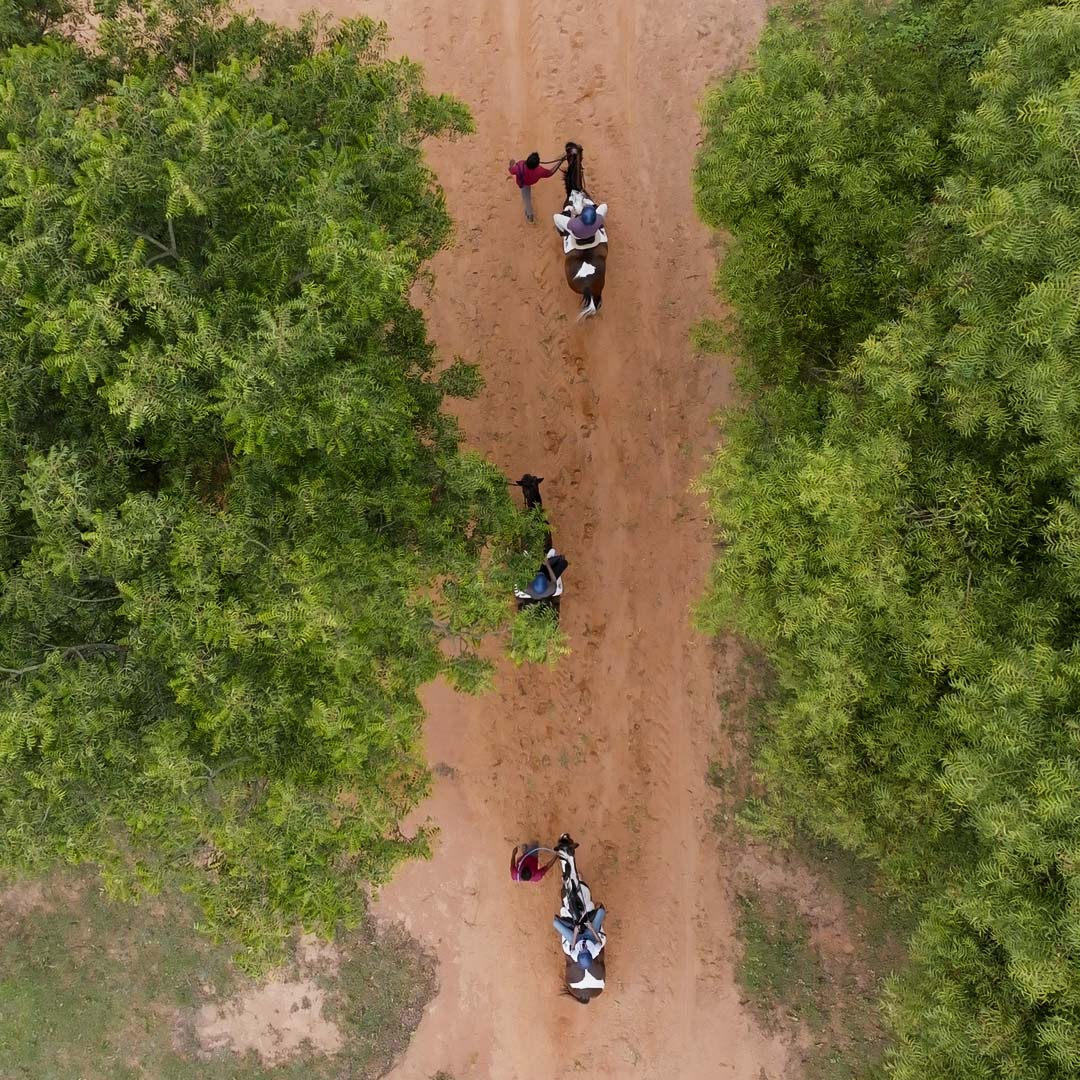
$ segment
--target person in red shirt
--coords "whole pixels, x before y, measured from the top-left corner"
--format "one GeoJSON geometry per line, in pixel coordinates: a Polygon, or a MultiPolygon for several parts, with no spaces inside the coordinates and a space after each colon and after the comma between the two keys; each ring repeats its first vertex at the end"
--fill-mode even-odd
{"type": "Polygon", "coordinates": [[[510,160],[508,171],[516,180],[523,199],[526,220],[530,223],[534,222],[534,218],[531,193],[531,187],[541,179],[553,176],[558,171],[559,167],[565,159],[565,155],[556,161],[551,169],[545,168],[541,163],[539,153],[534,151],[526,159],[517,161],[510,160]]]}
{"type": "Polygon", "coordinates": [[[555,854],[546,865],[540,867],[537,849],[541,846],[537,843],[522,846],[522,857],[518,859],[518,847],[513,848],[510,864],[510,875],[513,881],[528,882],[539,882],[559,857],[555,854]]]}

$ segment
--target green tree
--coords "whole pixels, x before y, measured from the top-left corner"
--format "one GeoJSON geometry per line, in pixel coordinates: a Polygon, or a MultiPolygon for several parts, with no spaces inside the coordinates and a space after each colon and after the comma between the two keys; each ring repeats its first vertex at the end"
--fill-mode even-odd
{"type": "Polygon", "coordinates": [[[198,2],[144,7],[113,2],[102,5],[95,52],[53,33],[0,58],[0,178],[0,818],[4,864],[37,867],[58,859],[99,861],[112,891],[124,896],[175,874],[200,897],[208,930],[242,938],[252,964],[273,953],[295,922],[325,930],[359,915],[363,880],[382,882],[402,858],[428,850],[425,832],[406,840],[397,823],[427,790],[416,687],[440,675],[464,690],[484,687],[491,667],[477,652],[481,639],[507,624],[512,582],[532,570],[518,553],[537,525],[514,510],[503,476],[460,446],[457,425],[440,407],[446,392],[475,392],[480,380],[460,362],[441,371],[409,292],[421,264],[449,238],[443,197],[421,156],[423,139],[470,130],[464,106],[424,91],[418,66],[384,58],[385,31],[367,19],[286,30],[198,2]]]}
{"type": "Polygon", "coordinates": [[[765,646],[781,685],[758,763],[774,812],[878,859],[902,895],[924,906],[910,970],[893,988],[888,1007],[898,1036],[893,1075],[968,1080],[1072,1077],[1080,1070],[1080,676],[1075,643],[1080,636],[1078,438],[1080,426],[1080,5],[983,1],[898,4],[877,10],[835,1],[806,30],[780,16],[765,34],[756,68],[715,91],[706,109],[707,137],[697,175],[700,207],[712,224],[732,229],[732,254],[720,276],[736,303],[748,404],[725,417],[725,441],[705,482],[725,547],[700,615],[712,630],[736,628],[765,646]]]}

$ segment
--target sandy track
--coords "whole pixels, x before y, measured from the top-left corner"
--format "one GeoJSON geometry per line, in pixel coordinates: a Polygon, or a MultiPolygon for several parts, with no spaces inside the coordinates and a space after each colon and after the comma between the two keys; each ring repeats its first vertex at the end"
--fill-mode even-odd
{"type": "MultiPolygon", "coordinates": [[[[734,986],[730,860],[708,828],[707,760],[720,746],[713,653],[689,625],[689,610],[704,580],[712,548],[702,507],[687,490],[715,436],[707,420],[728,392],[729,370],[715,358],[696,359],[686,341],[690,323],[716,309],[709,287],[715,256],[691,206],[690,173],[697,136],[696,103],[709,79],[744,63],[764,19],[764,0],[554,0],[534,5],[512,0],[377,0],[361,4],[325,3],[337,15],[367,12],[389,21],[397,51],[424,63],[431,89],[449,91],[470,104],[479,132],[467,140],[430,151],[459,229],[455,248],[434,260],[435,292],[424,303],[439,348],[480,362],[488,383],[482,399],[461,411],[469,440],[514,477],[528,470],[546,477],[543,492],[557,543],[570,558],[563,612],[574,655],[553,672],[502,670],[495,694],[465,700],[436,685],[426,695],[428,757],[442,765],[433,797],[420,812],[444,830],[433,862],[405,867],[378,903],[439,953],[441,988],[394,1078],[426,1080],[443,1068],[457,1080],[550,1080],[567,1076],[763,1080],[783,1075],[785,1049],[756,1030],[734,986]],[[589,190],[610,205],[611,250],[603,316],[579,326],[550,217],[562,194],[557,178],[535,188],[538,225],[527,227],[504,163],[535,148],[555,157],[568,137],[584,143],[589,190]],[[505,867],[511,845],[535,834],[551,839],[566,829],[580,841],[579,862],[596,895],[609,907],[609,991],[587,1010],[559,993],[562,959],[550,924],[557,886],[512,886],[505,867]]],[[[259,13],[287,21],[308,5],[262,0],[259,13]]]]}

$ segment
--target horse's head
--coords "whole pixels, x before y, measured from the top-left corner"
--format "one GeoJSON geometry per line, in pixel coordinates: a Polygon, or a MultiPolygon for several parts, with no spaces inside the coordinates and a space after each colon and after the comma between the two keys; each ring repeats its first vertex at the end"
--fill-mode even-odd
{"type": "Polygon", "coordinates": [[[543,506],[540,491],[540,485],[544,478],[535,476],[531,474],[524,474],[519,480],[513,481],[515,486],[519,486],[522,490],[526,508],[531,509],[543,506]]]}
{"type": "Polygon", "coordinates": [[[567,167],[564,177],[564,181],[568,199],[574,190],[585,190],[583,163],[583,150],[579,143],[567,142],[564,149],[566,155],[567,167]]]}

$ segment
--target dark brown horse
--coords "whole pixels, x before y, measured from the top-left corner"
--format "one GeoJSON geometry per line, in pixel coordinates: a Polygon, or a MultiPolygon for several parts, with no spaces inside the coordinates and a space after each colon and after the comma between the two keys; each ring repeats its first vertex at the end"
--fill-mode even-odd
{"type": "MultiPolygon", "coordinates": [[[[608,252],[608,242],[579,241],[556,220],[556,226],[564,241],[566,279],[572,290],[583,296],[579,318],[586,318],[596,314],[602,306],[602,296],[605,283],[608,252]]],[[[569,141],[565,147],[567,166],[564,175],[566,199],[561,215],[564,219],[578,217],[587,205],[596,206],[585,186],[582,146],[569,141]]]]}
{"type": "MultiPolygon", "coordinates": [[[[568,565],[568,560],[554,549],[551,531],[548,526],[544,539],[544,557],[531,584],[523,588],[514,587],[518,610],[536,604],[541,604],[552,607],[558,619],[560,609],[562,588],[562,576],[568,565]],[[553,587],[558,591],[550,595],[543,595],[553,587]]],[[[522,489],[526,510],[544,510],[539,487],[544,478],[525,473],[521,478],[513,483],[522,489]]]]}

